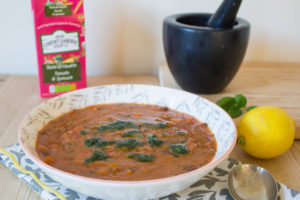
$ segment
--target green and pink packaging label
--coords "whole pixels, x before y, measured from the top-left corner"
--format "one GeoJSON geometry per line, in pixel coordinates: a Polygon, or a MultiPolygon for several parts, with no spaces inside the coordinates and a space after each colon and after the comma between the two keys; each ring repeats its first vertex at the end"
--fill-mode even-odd
{"type": "Polygon", "coordinates": [[[83,0],[32,0],[32,5],[34,18],[38,64],[40,88],[40,93],[42,97],[55,96],[70,91],[86,87],[85,53],[85,30],[83,4],[83,0]]]}

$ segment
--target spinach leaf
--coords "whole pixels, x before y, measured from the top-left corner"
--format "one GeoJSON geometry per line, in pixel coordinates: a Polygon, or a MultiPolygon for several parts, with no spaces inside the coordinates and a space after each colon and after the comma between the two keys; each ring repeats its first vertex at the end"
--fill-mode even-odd
{"type": "Polygon", "coordinates": [[[177,144],[173,144],[169,145],[169,149],[170,147],[172,151],[171,153],[173,156],[178,157],[178,154],[186,154],[190,151],[188,151],[188,147],[183,144],[179,144],[181,143],[177,144]]]}
{"type": "Polygon", "coordinates": [[[155,156],[151,155],[144,154],[134,153],[135,154],[131,154],[127,157],[134,159],[135,159],[141,162],[152,162],[154,160],[155,156]]]}
{"type": "Polygon", "coordinates": [[[165,137],[169,136],[169,134],[165,132],[164,133],[163,131],[162,136],[165,137]]]}
{"type": "Polygon", "coordinates": [[[148,143],[152,145],[150,146],[159,146],[164,143],[163,142],[162,140],[158,140],[156,137],[156,135],[152,134],[151,133],[148,137],[148,143]]]}
{"type": "Polygon", "coordinates": [[[172,152],[169,153],[175,157],[179,157],[179,154],[172,152]]]}
{"type": "Polygon", "coordinates": [[[125,140],[117,142],[116,147],[119,148],[125,147],[129,149],[133,149],[137,146],[140,146],[144,144],[144,142],[139,141],[135,139],[127,139],[129,140],[125,140]]]}
{"type": "Polygon", "coordinates": [[[177,131],[177,134],[180,136],[185,136],[187,134],[185,132],[181,131],[177,131]]]}
{"type": "Polygon", "coordinates": [[[180,140],[180,143],[185,143],[186,141],[187,140],[184,139],[180,140]]]}
{"type": "Polygon", "coordinates": [[[80,133],[82,135],[86,135],[88,133],[84,130],[81,130],[80,133]]]}
{"type": "Polygon", "coordinates": [[[90,139],[86,139],[84,142],[84,144],[88,147],[90,147],[95,146],[99,148],[105,148],[106,146],[115,144],[116,142],[115,140],[109,141],[107,141],[101,138],[88,138],[90,139]]]}
{"type": "Polygon", "coordinates": [[[137,130],[132,130],[128,131],[122,134],[121,136],[124,137],[129,137],[136,133],[141,133],[141,131],[137,130]]]}
{"type": "Polygon", "coordinates": [[[153,125],[153,128],[156,129],[160,129],[167,128],[167,125],[163,123],[160,123],[153,125]]]}
{"type": "Polygon", "coordinates": [[[93,152],[93,154],[88,158],[84,160],[84,163],[88,163],[93,162],[99,160],[105,160],[109,157],[102,151],[95,151],[97,152],[93,152]]]}
{"type": "Polygon", "coordinates": [[[116,121],[107,125],[103,125],[98,127],[98,131],[101,132],[108,130],[112,131],[117,130],[122,130],[126,128],[139,128],[139,125],[129,121],[118,121],[120,120],[116,121]]]}
{"type": "Polygon", "coordinates": [[[167,128],[167,125],[164,123],[152,124],[154,123],[144,123],[144,125],[150,128],[157,129],[162,129],[167,128]]]}
{"type": "Polygon", "coordinates": [[[145,123],[143,124],[147,127],[152,127],[153,124],[151,123],[145,123]]]}

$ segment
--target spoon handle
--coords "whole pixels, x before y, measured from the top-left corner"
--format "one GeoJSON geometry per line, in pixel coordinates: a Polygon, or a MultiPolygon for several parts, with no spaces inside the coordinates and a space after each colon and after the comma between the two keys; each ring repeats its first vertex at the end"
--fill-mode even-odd
{"type": "Polygon", "coordinates": [[[207,23],[208,28],[209,27],[222,29],[223,28],[231,28],[234,24],[234,22],[242,0],[224,0],[217,10],[209,19],[207,23]]]}

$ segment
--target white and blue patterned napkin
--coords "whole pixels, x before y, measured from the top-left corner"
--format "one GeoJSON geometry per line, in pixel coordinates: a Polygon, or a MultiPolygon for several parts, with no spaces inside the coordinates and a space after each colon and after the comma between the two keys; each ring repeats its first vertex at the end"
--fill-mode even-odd
{"type": "MultiPolygon", "coordinates": [[[[231,200],[232,198],[227,189],[227,179],[229,170],[233,167],[241,163],[230,158],[222,163],[210,173],[188,188],[180,192],[172,194],[168,196],[159,198],[159,200],[194,200],[198,199],[209,200],[231,200]]],[[[32,171],[45,185],[50,187],[62,194],[67,200],[97,200],[97,199],[77,192],[65,187],[52,179],[28,158],[22,150],[19,144],[17,144],[4,149],[14,155],[21,167],[29,171],[32,171]]],[[[30,175],[20,172],[10,159],[10,157],[5,154],[0,153],[0,162],[7,167],[23,181],[39,194],[44,200],[58,200],[59,198],[52,193],[42,188],[30,175]]],[[[285,200],[294,199],[300,200],[300,194],[285,185],[278,183],[279,195],[277,200],[285,200]]]]}

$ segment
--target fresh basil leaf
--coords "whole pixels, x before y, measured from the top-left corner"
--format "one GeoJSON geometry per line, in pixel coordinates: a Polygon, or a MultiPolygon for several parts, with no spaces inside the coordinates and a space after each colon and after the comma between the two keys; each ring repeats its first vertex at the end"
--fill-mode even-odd
{"type": "Polygon", "coordinates": [[[215,103],[218,105],[225,110],[226,110],[231,106],[235,104],[235,98],[231,97],[224,97],[222,98],[215,103]]]}
{"type": "Polygon", "coordinates": [[[233,118],[237,117],[241,115],[242,115],[243,112],[237,105],[233,105],[227,109],[227,113],[233,118]]]}
{"type": "Polygon", "coordinates": [[[235,97],[235,103],[238,107],[243,108],[245,107],[247,103],[247,99],[244,95],[240,94],[237,94],[235,97]]]}
{"type": "Polygon", "coordinates": [[[257,107],[258,106],[251,106],[247,108],[247,112],[248,112],[253,109],[257,107]]]}

